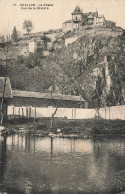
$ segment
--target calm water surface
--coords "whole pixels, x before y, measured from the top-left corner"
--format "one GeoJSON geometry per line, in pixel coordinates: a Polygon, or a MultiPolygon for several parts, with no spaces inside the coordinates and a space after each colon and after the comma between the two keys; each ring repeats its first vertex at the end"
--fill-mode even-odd
{"type": "Polygon", "coordinates": [[[4,138],[0,137],[0,193],[4,192],[13,194],[16,193],[74,193],[97,193],[101,194],[106,193],[117,193],[121,191],[125,191],[125,138],[109,139],[104,138],[102,139],[90,140],[72,139],[50,138],[49,137],[43,138],[27,135],[21,135],[17,134],[10,136],[4,138]]]}

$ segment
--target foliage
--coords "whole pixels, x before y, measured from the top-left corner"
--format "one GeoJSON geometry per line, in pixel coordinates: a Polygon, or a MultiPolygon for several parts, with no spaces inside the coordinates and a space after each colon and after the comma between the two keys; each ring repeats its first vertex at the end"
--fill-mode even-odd
{"type": "Polygon", "coordinates": [[[13,31],[11,37],[14,42],[18,42],[19,37],[18,34],[18,33],[15,26],[14,25],[13,31]]]}
{"type": "MultiPolygon", "coordinates": [[[[19,57],[18,61],[20,65],[15,66],[10,70],[11,80],[19,80],[20,79],[25,89],[31,89],[35,91],[40,91],[44,88],[45,89],[53,84],[57,85],[61,93],[67,94],[80,95],[91,103],[91,107],[98,107],[116,105],[121,104],[123,100],[122,97],[122,89],[125,83],[125,57],[124,53],[125,49],[125,38],[122,36],[113,36],[110,34],[92,34],[82,31],[83,35],[74,42],[66,47],[63,40],[60,41],[61,47],[57,49],[53,49],[50,55],[45,58],[42,58],[40,53],[30,54],[29,57],[19,57]],[[106,64],[104,59],[107,55],[108,63],[108,67],[109,73],[111,80],[111,86],[108,92],[107,89],[107,83],[106,64]],[[98,68],[101,72],[98,77],[93,75],[93,69],[98,68]],[[74,59],[74,53],[76,57],[74,59]],[[22,75],[19,73],[22,72],[22,75]]],[[[68,32],[67,36],[72,37],[72,32],[68,32]]]]}
{"type": "Polygon", "coordinates": [[[13,51],[11,41],[10,35],[5,36],[7,37],[3,36],[4,37],[3,40],[0,50],[0,56],[1,64],[3,65],[3,69],[1,70],[5,71],[3,73],[4,76],[3,89],[2,95],[0,103],[0,125],[4,124],[3,123],[4,117],[4,105],[5,95],[7,83],[8,69],[8,68],[10,64],[10,62],[13,56],[13,51]]]}
{"type": "Polygon", "coordinates": [[[25,63],[27,67],[32,68],[36,66],[40,66],[41,65],[42,53],[41,53],[37,51],[34,53],[29,53],[29,56],[24,58],[25,63]]]}
{"type": "Polygon", "coordinates": [[[25,29],[26,30],[28,34],[32,32],[31,31],[33,27],[32,22],[31,20],[25,20],[23,24],[23,29],[25,29]]]}
{"type": "Polygon", "coordinates": [[[23,64],[24,62],[24,56],[23,55],[19,55],[17,58],[17,64],[23,64]]]}

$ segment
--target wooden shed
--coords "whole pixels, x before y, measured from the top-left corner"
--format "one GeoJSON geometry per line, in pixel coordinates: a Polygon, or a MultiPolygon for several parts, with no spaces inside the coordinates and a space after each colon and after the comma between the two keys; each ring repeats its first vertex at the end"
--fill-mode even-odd
{"type": "Polygon", "coordinates": [[[49,93],[35,92],[28,91],[12,90],[13,99],[9,100],[9,105],[20,106],[28,106],[45,107],[50,107],[48,106],[57,107],[55,106],[66,108],[76,108],[85,107],[85,100],[80,96],[67,95],[52,93],[53,94],[49,93]]]}

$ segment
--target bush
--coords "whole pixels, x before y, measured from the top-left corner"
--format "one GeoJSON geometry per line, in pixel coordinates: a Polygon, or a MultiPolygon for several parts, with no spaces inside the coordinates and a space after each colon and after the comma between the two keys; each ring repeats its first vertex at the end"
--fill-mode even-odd
{"type": "Polygon", "coordinates": [[[24,63],[24,59],[23,55],[21,55],[17,57],[17,63],[19,64],[23,64],[24,63]]]}
{"type": "Polygon", "coordinates": [[[29,53],[29,56],[27,57],[25,57],[25,62],[26,66],[30,68],[34,68],[36,66],[40,66],[42,57],[42,53],[38,52],[34,52],[36,53],[29,53]]]}

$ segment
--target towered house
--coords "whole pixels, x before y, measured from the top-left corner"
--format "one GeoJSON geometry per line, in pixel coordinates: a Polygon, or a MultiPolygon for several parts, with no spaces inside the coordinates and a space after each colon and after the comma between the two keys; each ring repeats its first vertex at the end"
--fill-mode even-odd
{"type": "Polygon", "coordinates": [[[85,100],[80,96],[67,95],[51,93],[34,92],[28,91],[12,90],[12,92],[13,98],[9,101],[9,105],[20,106],[27,106],[44,107],[48,107],[50,106],[55,107],[57,106],[61,108],[78,108],[85,107],[85,100]]]}
{"type": "Polygon", "coordinates": [[[0,77],[0,104],[1,104],[3,99],[3,109],[2,111],[1,109],[1,105],[0,107],[0,119],[1,117],[1,111],[3,112],[3,116],[5,120],[7,116],[7,112],[8,100],[12,99],[13,96],[12,95],[11,85],[10,82],[10,78],[8,77],[4,78],[6,77],[0,77]]]}
{"type": "Polygon", "coordinates": [[[72,13],[71,12],[72,16],[72,20],[65,21],[63,24],[62,31],[63,32],[65,33],[70,30],[73,31],[71,30],[76,30],[80,29],[84,26],[88,25],[97,26],[101,26],[106,27],[106,21],[104,15],[98,15],[98,11],[94,12],[84,13],[82,11],[79,7],[78,5],[72,13]]]}

